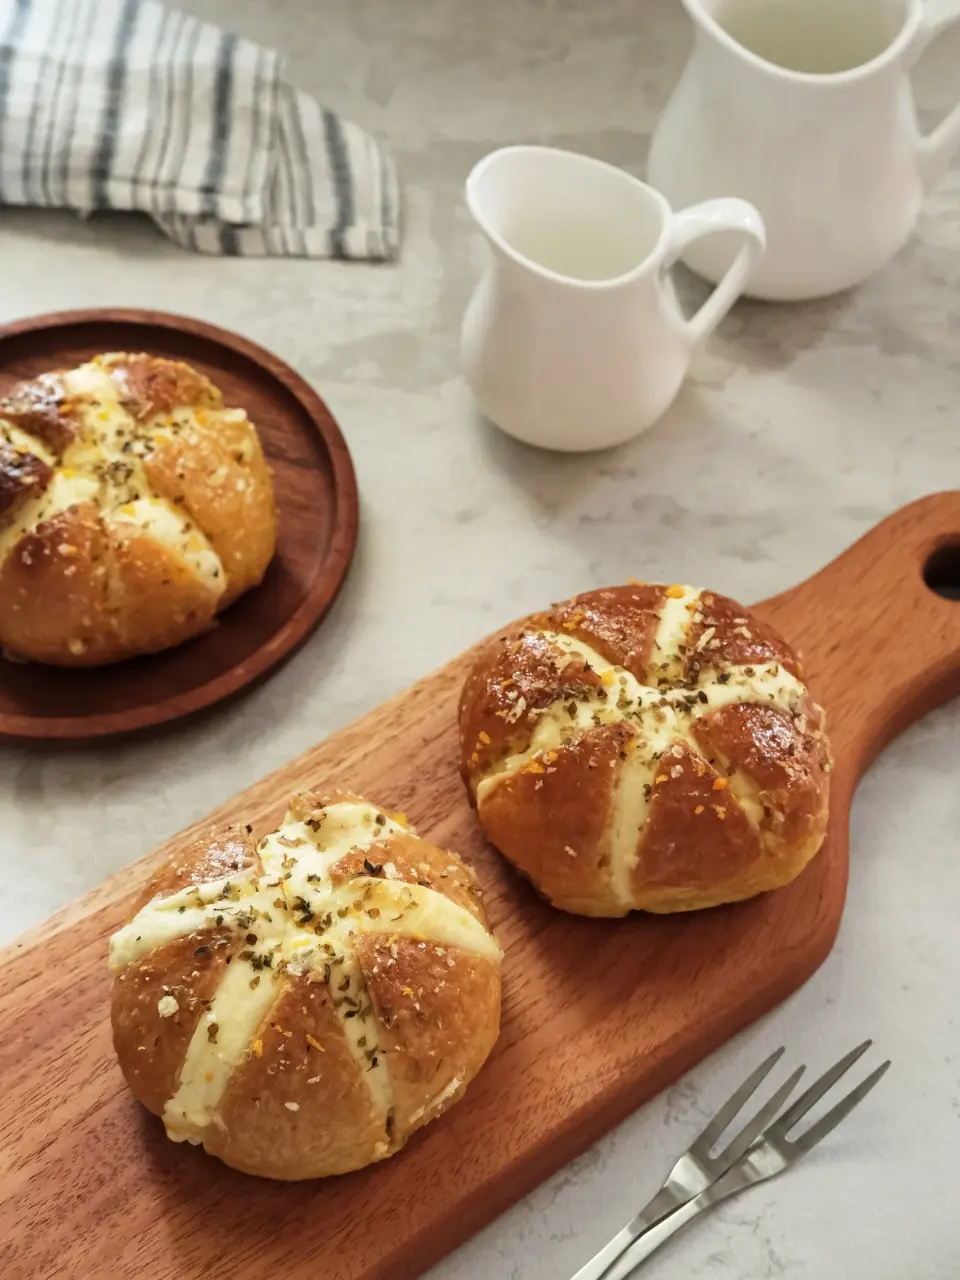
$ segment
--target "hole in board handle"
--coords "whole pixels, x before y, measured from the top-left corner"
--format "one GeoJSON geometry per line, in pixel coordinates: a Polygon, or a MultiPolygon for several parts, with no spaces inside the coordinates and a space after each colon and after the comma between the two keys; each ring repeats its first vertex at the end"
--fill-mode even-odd
{"type": "Polygon", "coordinates": [[[925,583],[933,592],[946,599],[960,601],[960,540],[942,546],[932,553],[926,562],[923,573],[925,583]]]}

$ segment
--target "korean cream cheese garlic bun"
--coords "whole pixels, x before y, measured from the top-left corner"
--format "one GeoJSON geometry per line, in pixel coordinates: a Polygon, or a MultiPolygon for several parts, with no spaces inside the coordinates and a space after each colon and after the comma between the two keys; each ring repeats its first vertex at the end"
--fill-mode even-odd
{"type": "Polygon", "coordinates": [[[170,1138],[195,1143],[242,1171],[287,1181],[343,1173],[392,1155],[417,1130],[458,1101],[494,1046],[499,1031],[501,951],[487,924],[475,875],[457,856],[420,840],[403,821],[352,795],[296,795],[282,825],[256,844],[242,827],[215,831],[176,854],[147,889],[136,916],[110,940],[113,1038],[121,1069],[136,1098],[162,1119],[170,1138]]]}
{"type": "Polygon", "coordinates": [[[633,909],[668,912],[710,907],[779,887],[793,879],[816,853],[825,837],[831,760],[822,711],[808,694],[796,654],[777,633],[731,599],[691,587],[633,584],[585,593],[536,616],[485,649],[466,681],[460,708],[462,772],[488,839],[559,908],[590,916],[621,916],[633,909]]]}
{"type": "Polygon", "coordinates": [[[170,647],[207,629],[218,612],[262,579],[275,549],[275,518],[272,480],[254,427],[242,408],[225,408],[221,392],[189,365],[145,355],[102,355],[72,370],[46,374],[17,387],[0,405],[0,646],[11,656],[65,666],[92,666],[170,647]]]}

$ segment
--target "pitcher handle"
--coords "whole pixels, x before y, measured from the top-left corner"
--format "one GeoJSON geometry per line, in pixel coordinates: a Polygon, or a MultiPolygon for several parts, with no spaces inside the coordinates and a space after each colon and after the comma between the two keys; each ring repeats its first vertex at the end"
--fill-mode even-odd
{"type": "Polygon", "coordinates": [[[731,266],[708,298],[691,318],[682,322],[687,339],[691,347],[704,341],[726,315],[742,293],[750,277],[762,258],[766,244],[765,226],[758,210],[744,199],[725,197],[709,200],[674,213],[670,227],[670,242],[665,266],[669,268],[678,260],[692,243],[706,236],[725,231],[739,232],[744,238],[744,243],[731,266]]]}
{"type": "MultiPolygon", "coordinates": [[[[928,192],[943,177],[953,156],[960,146],[960,103],[958,103],[943,121],[929,133],[922,136],[919,143],[921,177],[928,192]]],[[[942,0],[938,3],[928,1],[924,8],[922,20],[909,50],[910,66],[914,65],[931,42],[948,28],[960,20],[960,0],[942,0]]]]}

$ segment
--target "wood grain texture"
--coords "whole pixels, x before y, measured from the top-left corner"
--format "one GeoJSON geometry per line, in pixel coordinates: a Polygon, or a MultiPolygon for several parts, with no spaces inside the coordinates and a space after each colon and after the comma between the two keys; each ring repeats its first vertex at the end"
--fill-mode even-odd
{"type": "Polygon", "coordinates": [[[255,425],[273,472],[278,511],[277,552],[263,582],[225,611],[212,632],[165,652],[98,669],[70,670],[0,661],[0,738],[44,741],[90,739],[139,731],[196,713],[262,679],[300,646],[324,617],[346,574],[357,538],[358,504],[355,476],[344,438],[323,401],[287,364],[258,345],[199,320],[149,311],[101,309],[58,313],[15,322],[0,330],[0,396],[7,395],[15,383],[52,369],[73,367],[104,351],[139,351],[191,363],[222,390],[226,405],[243,407],[255,425]]]}
{"type": "Polygon", "coordinates": [[[910,721],[960,691],[960,602],[936,595],[923,582],[923,566],[935,551],[960,581],[960,492],[930,497],[894,515],[814,578],[757,608],[800,647],[812,691],[827,706],[837,758],[831,825],[826,847],[797,881],[784,890],[734,906],[685,916],[602,921],[564,916],[544,904],[483,842],[457,775],[456,698],[471,656],[467,654],[234,799],[220,811],[267,829],[279,819],[288,793],[300,787],[349,785],[389,807],[403,807],[427,838],[459,849],[478,868],[492,921],[505,948],[503,1029],[499,1045],[462,1103],[392,1160],[362,1172],[317,1184],[274,1185],[237,1175],[197,1150],[173,1145],[125,1091],[109,1042],[106,946],[148,870],[177,840],[68,908],[0,955],[0,1274],[7,1280],[250,1277],[277,1274],[296,1280],[404,1280],[414,1277],[704,1056],[800,985],[828,955],[839,925],[847,882],[849,806],[857,781],[877,751],[910,721]]]}

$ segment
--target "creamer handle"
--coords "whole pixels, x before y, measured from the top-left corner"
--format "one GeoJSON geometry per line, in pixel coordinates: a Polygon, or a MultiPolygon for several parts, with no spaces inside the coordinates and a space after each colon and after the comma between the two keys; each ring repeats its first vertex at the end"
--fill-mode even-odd
{"type": "MultiPolygon", "coordinates": [[[[960,101],[935,129],[920,138],[920,169],[924,185],[928,191],[938,183],[946,172],[954,155],[960,150],[960,101]]],[[[922,21],[909,51],[910,66],[914,65],[931,42],[949,27],[960,20],[960,0],[929,0],[924,8],[922,21]]]]}
{"type": "Polygon", "coordinates": [[[682,322],[687,339],[691,347],[703,342],[714,330],[742,293],[750,277],[762,258],[766,243],[765,227],[760,213],[754,206],[739,198],[725,197],[709,200],[682,210],[673,215],[670,227],[670,239],[666,268],[672,266],[692,243],[706,236],[721,232],[735,232],[743,236],[744,242],[733,263],[706,301],[690,319],[682,322]]]}

